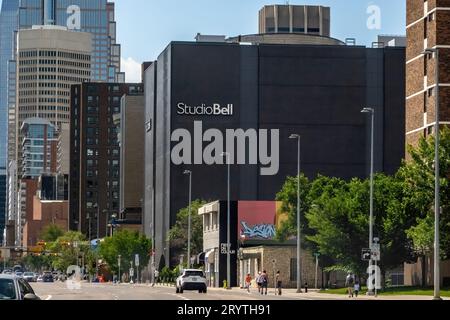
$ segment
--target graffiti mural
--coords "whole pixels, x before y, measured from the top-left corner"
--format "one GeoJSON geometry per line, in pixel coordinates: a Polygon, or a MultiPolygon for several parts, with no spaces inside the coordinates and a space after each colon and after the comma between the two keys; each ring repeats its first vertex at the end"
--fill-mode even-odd
{"type": "Polygon", "coordinates": [[[242,241],[253,241],[253,243],[259,243],[263,244],[268,241],[273,241],[276,237],[276,230],[280,227],[281,223],[287,219],[287,214],[283,213],[281,207],[283,203],[272,201],[238,201],[238,233],[242,241]]]}
{"type": "Polygon", "coordinates": [[[276,236],[276,232],[275,225],[271,224],[263,224],[255,225],[251,227],[244,221],[242,221],[241,224],[242,227],[241,234],[247,238],[252,239],[258,239],[271,240],[276,236]]]}

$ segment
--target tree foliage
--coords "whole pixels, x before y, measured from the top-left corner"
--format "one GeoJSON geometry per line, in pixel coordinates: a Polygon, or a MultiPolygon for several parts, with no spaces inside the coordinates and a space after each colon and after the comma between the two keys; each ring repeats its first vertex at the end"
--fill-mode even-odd
{"type": "Polygon", "coordinates": [[[40,235],[40,240],[47,242],[55,242],[58,238],[63,236],[65,232],[64,231],[63,229],[58,226],[54,224],[53,224],[46,226],[42,231],[40,235]]]}
{"type": "Polygon", "coordinates": [[[118,262],[119,254],[121,257],[121,270],[126,270],[131,267],[135,260],[135,255],[139,253],[140,261],[140,268],[147,266],[149,264],[151,247],[152,247],[151,240],[139,233],[125,230],[115,233],[113,237],[106,238],[100,245],[99,250],[99,254],[106,262],[111,270],[117,273],[119,270],[118,262]]]}
{"type": "MultiPolygon", "coordinates": [[[[186,256],[188,244],[188,226],[189,208],[187,207],[180,210],[177,215],[177,219],[175,224],[171,229],[168,235],[172,252],[173,252],[175,257],[182,255],[186,256]]],[[[191,211],[191,255],[196,255],[201,253],[203,249],[203,222],[202,218],[198,213],[199,209],[207,203],[204,201],[196,200],[192,202],[191,211]]]]}

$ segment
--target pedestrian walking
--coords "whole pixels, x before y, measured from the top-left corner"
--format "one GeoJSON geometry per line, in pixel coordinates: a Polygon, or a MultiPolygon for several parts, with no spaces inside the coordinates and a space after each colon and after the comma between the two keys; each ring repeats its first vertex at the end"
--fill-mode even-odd
{"type": "Polygon", "coordinates": [[[354,288],[355,280],[352,274],[350,273],[349,272],[346,278],[346,286],[348,290],[349,299],[354,297],[354,291],[353,293],[354,288]]]}
{"type": "Polygon", "coordinates": [[[258,293],[260,294],[262,290],[262,272],[260,272],[262,271],[258,272],[258,274],[256,278],[256,280],[258,288],[258,293]]]}
{"type": "Polygon", "coordinates": [[[269,280],[267,272],[264,270],[261,276],[261,282],[262,286],[261,287],[261,295],[267,295],[268,291],[268,284],[269,280]]]}
{"type": "Polygon", "coordinates": [[[308,293],[309,285],[308,287],[308,282],[306,282],[304,286],[305,290],[305,293],[308,293]]]}
{"type": "Polygon", "coordinates": [[[361,290],[360,284],[357,280],[355,283],[354,290],[355,297],[358,298],[360,290],[361,290]]]}
{"type": "Polygon", "coordinates": [[[278,271],[276,275],[276,295],[278,294],[280,297],[282,294],[282,281],[280,271],[278,271]]]}
{"type": "Polygon", "coordinates": [[[247,274],[247,276],[245,280],[245,285],[248,293],[250,294],[250,290],[252,279],[251,275],[249,274],[251,273],[247,274]]]}

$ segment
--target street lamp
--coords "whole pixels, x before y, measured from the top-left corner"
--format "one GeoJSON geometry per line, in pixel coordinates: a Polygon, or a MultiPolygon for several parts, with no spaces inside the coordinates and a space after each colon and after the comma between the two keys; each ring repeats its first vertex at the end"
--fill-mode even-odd
{"type": "Polygon", "coordinates": [[[118,283],[121,283],[121,269],[120,271],[121,265],[121,255],[118,255],[118,283]]]}
{"type": "Polygon", "coordinates": [[[227,175],[227,230],[227,290],[231,289],[231,255],[230,257],[231,251],[231,245],[230,240],[231,236],[230,223],[231,225],[230,213],[231,207],[230,209],[231,200],[230,202],[231,194],[230,186],[231,174],[230,170],[231,168],[231,156],[229,152],[223,152],[221,155],[226,158],[227,168],[228,166],[227,175]]]}
{"type": "MultiPolygon", "coordinates": [[[[374,236],[373,232],[374,226],[374,137],[375,115],[375,110],[372,108],[364,108],[361,113],[371,114],[371,153],[370,176],[370,210],[369,233],[369,248],[372,250],[374,242],[374,236]]],[[[369,263],[369,273],[373,264],[372,253],[369,263]]],[[[376,288],[377,283],[375,283],[376,288]]],[[[374,271],[377,273],[377,270],[374,271]]]]}
{"type": "Polygon", "coordinates": [[[184,170],[184,175],[188,175],[189,177],[189,202],[188,221],[188,249],[187,253],[188,263],[188,269],[192,268],[191,267],[191,218],[192,198],[192,171],[188,170],[184,170]]]}
{"type": "Polygon", "coordinates": [[[298,180],[297,185],[298,183],[297,190],[297,293],[302,293],[302,285],[301,262],[301,206],[300,187],[301,179],[300,181],[301,165],[301,136],[297,134],[293,134],[288,138],[297,140],[298,144],[298,159],[297,176],[298,180]]]}
{"type": "Polygon", "coordinates": [[[440,213],[441,209],[440,204],[440,157],[439,153],[440,139],[440,104],[439,63],[439,51],[438,47],[433,49],[426,49],[422,54],[426,56],[435,55],[436,66],[435,71],[435,80],[436,84],[435,97],[435,165],[435,239],[434,262],[434,300],[441,300],[440,285],[440,213]]]}

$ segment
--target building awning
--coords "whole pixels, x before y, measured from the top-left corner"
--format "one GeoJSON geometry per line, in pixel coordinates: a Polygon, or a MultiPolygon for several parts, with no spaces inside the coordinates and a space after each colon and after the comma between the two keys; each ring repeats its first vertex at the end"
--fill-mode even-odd
{"type": "Polygon", "coordinates": [[[206,263],[209,264],[214,264],[215,262],[215,249],[213,249],[206,253],[205,258],[205,265],[206,263]]]}
{"type": "Polygon", "coordinates": [[[204,264],[205,264],[205,260],[206,252],[204,252],[200,253],[197,257],[197,264],[201,265],[204,264]]]}

